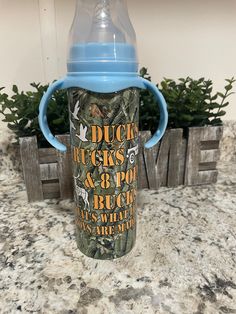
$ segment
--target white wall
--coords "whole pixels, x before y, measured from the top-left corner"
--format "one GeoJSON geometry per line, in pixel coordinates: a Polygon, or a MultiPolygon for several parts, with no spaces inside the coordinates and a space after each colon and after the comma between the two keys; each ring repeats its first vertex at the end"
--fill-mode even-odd
{"type": "Polygon", "coordinates": [[[40,27],[38,9],[38,0],[24,0],[20,1],[14,0],[0,0],[0,79],[0,86],[11,86],[14,82],[24,88],[28,87],[29,82],[41,80],[43,79],[43,67],[41,55],[42,54],[40,32],[40,27]]]}
{"type": "MultiPolygon", "coordinates": [[[[236,76],[236,42],[235,38],[236,30],[236,0],[230,0],[147,0],[128,0],[130,15],[137,34],[140,64],[148,67],[154,81],[158,82],[164,77],[176,78],[190,76],[197,78],[204,76],[213,80],[216,89],[220,90],[224,85],[224,78],[236,76]]],[[[70,25],[72,21],[75,0],[0,0],[0,86],[6,86],[8,90],[13,83],[17,84],[23,89],[29,89],[29,82],[47,82],[66,74],[66,60],[67,38],[70,25]]],[[[236,94],[231,99],[231,104],[227,111],[226,119],[236,119],[236,94]]]]}

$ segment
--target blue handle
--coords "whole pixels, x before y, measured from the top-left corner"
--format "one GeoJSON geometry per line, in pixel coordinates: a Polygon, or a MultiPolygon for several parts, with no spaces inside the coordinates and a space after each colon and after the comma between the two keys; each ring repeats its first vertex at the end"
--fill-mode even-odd
{"type": "Polygon", "coordinates": [[[49,128],[46,115],[47,113],[47,109],[49,101],[53,93],[58,89],[62,89],[65,79],[62,79],[57,81],[50,85],[48,89],[42,98],[40,103],[39,110],[39,124],[43,134],[49,143],[57,149],[63,152],[67,150],[66,146],[59,142],[52,134],[49,128]]]}
{"type": "Polygon", "coordinates": [[[160,119],[158,128],[151,139],[145,144],[145,148],[150,148],[157,144],[163,136],[167,127],[168,119],[167,105],[165,100],[162,94],[154,84],[149,81],[145,79],[142,79],[145,86],[145,87],[153,93],[156,101],[157,101],[159,107],[160,113],[160,119]]]}

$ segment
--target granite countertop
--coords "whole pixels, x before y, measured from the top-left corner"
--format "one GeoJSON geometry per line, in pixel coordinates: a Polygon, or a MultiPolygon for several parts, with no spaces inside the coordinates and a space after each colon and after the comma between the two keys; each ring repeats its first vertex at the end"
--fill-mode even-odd
{"type": "Polygon", "coordinates": [[[0,192],[0,313],[64,313],[72,314],[121,313],[150,314],[154,313],[197,314],[236,313],[236,167],[235,148],[229,142],[236,129],[227,127],[222,145],[219,180],[217,184],[194,187],[161,188],[157,191],[143,191],[139,193],[138,219],[138,235],[134,249],[125,257],[112,261],[104,261],[94,260],[83,255],[76,247],[74,228],[73,201],[49,200],[32,204],[27,204],[25,187],[21,175],[16,169],[18,157],[11,150],[9,143],[11,135],[1,130],[0,192]],[[232,152],[230,158],[227,148],[232,152]]]}

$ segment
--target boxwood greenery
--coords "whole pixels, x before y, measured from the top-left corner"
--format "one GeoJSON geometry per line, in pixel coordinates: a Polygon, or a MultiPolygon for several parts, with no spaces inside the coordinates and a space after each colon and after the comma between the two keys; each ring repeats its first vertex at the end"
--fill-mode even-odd
{"type": "MultiPolygon", "coordinates": [[[[213,84],[211,80],[207,80],[203,78],[195,79],[189,77],[176,80],[164,78],[157,86],[165,97],[168,107],[169,117],[168,128],[185,128],[193,126],[218,125],[223,124],[221,119],[225,114],[225,107],[229,105],[228,98],[232,93],[234,78],[226,79],[226,85],[223,92],[213,92],[213,84]]],[[[31,83],[32,91],[20,91],[16,85],[13,85],[11,96],[4,92],[4,88],[0,88],[0,113],[4,116],[4,120],[7,124],[9,129],[15,132],[17,141],[19,137],[36,135],[41,146],[45,146],[46,143],[39,127],[38,118],[38,108],[40,100],[47,89],[49,85],[31,83]]],[[[69,125],[67,99],[66,91],[60,90],[55,92],[48,106],[48,121],[53,134],[64,134],[69,132],[69,125]]],[[[140,96],[140,130],[150,130],[154,132],[158,123],[159,115],[158,107],[152,94],[146,90],[142,90],[140,96]]],[[[139,71],[141,76],[151,81],[151,78],[146,68],[143,68],[139,71]]]]}

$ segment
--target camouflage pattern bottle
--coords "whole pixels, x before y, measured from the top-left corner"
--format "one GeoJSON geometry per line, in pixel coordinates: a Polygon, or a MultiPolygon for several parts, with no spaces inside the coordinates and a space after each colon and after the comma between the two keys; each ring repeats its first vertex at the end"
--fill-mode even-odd
{"type": "Polygon", "coordinates": [[[68,58],[68,73],[66,77],[52,84],[41,100],[39,118],[40,126],[45,137],[54,147],[61,151],[65,151],[66,147],[53,136],[48,127],[46,113],[48,102],[53,93],[57,89],[68,89],[72,161],[73,170],[76,226],[78,248],[87,256],[99,259],[112,259],[120,257],[128,253],[134,247],[136,236],[136,230],[137,210],[136,206],[138,173],[137,160],[139,149],[138,131],[139,117],[139,89],[143,88],[148,89],[153,93],[160,109],[160,119],[157,131],[145,146],[149,148],[156,144],[164,134],[167,123],[167,113],[165,100],[154,84],[138,76],[138,63],[136,53],[135,34],[129,19],[125,2],[120,0],[78,0],[76,12],[70,35],[70,46],[68,58]]]}
{"type": "Polygon", "coordinates": [[[69,92],[69,96],[71,127],[71,142],[74,176],[76,211],[77,243],[81,251],[90,257],[101,258],[115,258],[123,255],[130,251],[134,244],[136,231],[136,207],[137,181],[138,170],[137,165],[138,143],[138,114],[139,94],[138,89],[132,88],[109,94],[101,94],[73,88],[69,92]],[[79,109],[79,115],[76,114],[79,109]]]}

